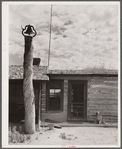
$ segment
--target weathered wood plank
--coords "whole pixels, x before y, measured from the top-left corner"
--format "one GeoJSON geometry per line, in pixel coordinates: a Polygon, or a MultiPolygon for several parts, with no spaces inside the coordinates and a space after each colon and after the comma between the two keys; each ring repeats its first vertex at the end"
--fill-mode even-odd
{"type": "MultiPolygon", "coordinates": [[[[118,118],[117,117],[107,116],[109,117],[104,116],[101,118],[111,120],[118,120],[118,118]]],[[[96,117],[90,116],[89,116],[86,118],[90,119],[94,119],[95,121],[96,117]]]]}
{"type": "Polygon", "coordinates": [[[87,96],[88,100],[100,98],[105,99],[105,98],[110,99],[117,99],[118,98],[118,94],[114,94],[110,93],[112,94],[106,93],[107,94],[102,94],[98,93],[100,94],[96,93],[98,94],[88,94],[88,98],[87,96]]]}
{"type": "Polygon", "coordinates": [[[118,103],[118,99],[103,99],[99,98],[101,99],[91,99],[87,101],[87,106],[98,105],[115,105],[113,104],[117,105],[118,103]]]}
{"type": "Polygon", "coordinates": [[[92,100],[87,102],[87,106],[90,106],[88,107],[96,105],[97,106],[104,105],[102,106],[107,105],[111,105],[109,106],[114,105],[118,105],[118,101],[116,100],[105,100],[105,98],[102,102],[102,100],[92,100]]]}
{"type": "MultiPolygon", "coordinates": [[[[111,118],[114,119],[118,119],[118,116],[116,115],[106,115],[102,114],[103,119],[104,118],[109,118],[107,119],[111,118]]],[[[89,115],[86,117],[91,118],[96,118],[96,115],[89,115]]]]}
{"type": "Polygon", "coordinates": [[[118,88],[113,86],[105,86],[101,85],[103,86],[98,85],[94,84],[96,85],[91,85],[88,89],[89,92],[93,92],[94,94],[94,91],[99,91],[99,89],[102,93],[102,91],[106,93],[106,92],[110,92],[117,91],[118,93],[118,88]]]}
{"type": "Polygon", "coordinates": [[[119,87],[114,85],[116,84],[112,85],[114,84],[110,85],[109,83],[109,85],[104,83],[98,82],[93,82],[95,83],[91,82],[89,85],[89,88],[111,88],[112,89],[117,88],[119,87]]]}
{"type": "Polygon", "coordinates": [[[46,104],[42,104],[42,106],[40,107],[45,108],[46,106],[46,104]]]}
{"type": "MultiPolygon", "coordinates": [[[[111,119],[105,118],[105,120],[104,118],[105,122],[110,123],[117,123],[118,121],[118,119],[111,119]]],[[[95,122],[96,119],[94,118],[88,118],[88,121],[92,121],[95,122]]]]}
{"type": "Polygon", "coordinates": [[[102,77],[91,77],[91,82],[96,81],[94,82],[99,81],[118,81],[118,77],[106,77],[100,76],[102,77]]]}
{"type": "Polygon", "coordinates": [[[97,111],[101,110],[99,111],[103,110],[112,111],[110,110],[115,111],[119,110],[118,109],[118,106],[116,105],[96,105],[98,106],[94,105],[96,106],[92,105],[94,106],[90,106],[86,109],[91,110],[97,110],[95,111],[99,110],[97,111]]]}
{"type": "Polygon", "coordinates": [[[87,106],[90,107],[95,106],[99,107],[100,106],[109,106],[110,107],[115,105],[116,107],[118,104],[118,102],[116,101],[106,100],[108,101],[102,100],[104,101],[99,101],[95,100],[97,101],[91,101],[87,102],[87,106]]]}
{"type": "MultiPolygon", "coordinates": [[[[111,114],[109,115],[115,114],[115,116],[118,112],[118,110],[113,111],[115,110],[111,110],[105,109],[106,110],[99,109],[99,112],[103,114],[107,115],[111,114]]],[[[88,116],[90,112],[90,115],[92,115],[96,114],[96,109],[88,109],[87,107],[87,114],[88,116]]]]}
{"type": "Polygon", "coordinates": [[[41,109],[42,113],[42,117],[43,117],[43,113],[46,113],[47,112],[45,108],[43,108],[41,109]]]}
{"type": "Polygon", "coordinates": [[[118,94],[110,94],[108,93],[104,94],[100,94],[96,93],[98,94],[88,94],[87,98],[89,102],[89,100],[99,99],[103,98],[101,99],[110,99],[110,100],[114,99],[114,100],[118,99],[118,94]]]}
{"type": "MultiPolygon", "coordinates": [[[[88,82],[88,86],[87,107],[87,115],[88,117],[94,114],[95,116],[96,111],[100,111],[102,114],[107,115],[113,115],[117,116],[118,112],[118,78],[116,77],[94,77],[88,82]]],[[[111,117],[109,116],[105,118],[109,121],[117,121],[116,117],[111,120],[111,117]]]]}
{"type": "MultiPolygon", "coordinates": [[[[102,118],[106,121],[104,122],[109,122],[113,123],[114,122],[118,122],[118,119],[108,118],[102,118]]],[[[95,122],[97,120],[94,118],[90,118],[90,117],[86,120],[90,121],[88,120],[93,121],[95,122]]]]}
{"type": "Polygon", "coordinates": [[[110,86],[112,85],[116,87],[118,87],[118,81],[104,81],[103,83],[110,86]]]}
{"type": "Polygon", "coordinates": [[[99,87],[101,86],[97,87],[93,87],[88,89],[88,93],[91,94],[118,94],[118,89],[117,88],[103,87],[99,87]]]}
{"type": "MultiPolygon", "coordinates": [[[[102,115],[115,115],[115,116],[119,114],[116,111],[108,111],[106,110],[105,112],[104,110],[99,110],[99,111],[102,115]]],[[[90,115],[96,115],[96,110],[89,110],[87,111],[87,116],[90,116],[90,115]]],[[[97,111],[98,111],[98,110],[97,111]]]]}
{"type": "Polygon", "coordinates": [[[118,95],[118,90],[116,89],[103,89],[97,88],[99,89],[88,89],[88,95],[95,95],[93,94],[97,95],[95,94],[102,95],[107,94],[105,95],[109,94],[113,95],[114,94],[118,95]]]}
{"type": "MultiPolygon", "coordinates": [[[[106,115],[102,114],[102,117],[105,118],[109,118],[118,119],[118,116],[116,115],[106,115]]],[[[96,115],[89,115],[86,117],[90,118],[88,117],[92,118],[96,118],[96,115]]]]}
{"type": "Polygon", "coordinates": [[[99,85],[97,84],[101,84],[111,86],[112,85],[117,87],[118,85],[118,81],[114,81],[104,80],[100,81],[102,80],[97,80],[93,81],[89,81],[89,85],[95,84],[99,85]]]}
{"type": "Polygon", "coordinates": [[[95,97],[91,95],[91,98],[87,98],[88,103],[89,102],[93,102],[91,101],[95,102],[108,101],[108,102],[113,101],[118,101],[118,97],[117,96],[113,98],[106,98],[108,97],[104,98],[103,99],[103,95],[102,98],[100,97],[95,98],[95,97]]]}
{"type": "Polygon", "coordinates": [[[118,94],[118,87],[114,86],[103,85],[99,84],[98,85],[94,84],[92,86],[91,84],[88,88],[89,93],[90,92],[94,92],[93,93],[96,91],[100,91],[99,90],[102,92],[103,91],[107,92],[111,92],[116,91],[118,94]]]}

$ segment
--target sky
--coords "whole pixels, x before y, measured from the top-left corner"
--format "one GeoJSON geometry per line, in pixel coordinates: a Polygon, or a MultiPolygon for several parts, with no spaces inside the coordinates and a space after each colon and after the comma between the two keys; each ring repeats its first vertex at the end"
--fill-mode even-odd
{"type": "MultiPolygon", "coordinates": [[[[118,69],[118,30],[118,5],[112,5],[110,3],[106,5],[87,5],[67,5],[52,5],[52,12],[51,35],[50,53],[49,68],[52,69],[80,69],[93,68],[118,69]]],[[[10,4],[9,7],[9,65],[23,65],[24,43],[24,36],[21,35],[22,30],[21,25],[24,29],[24,27],[29,24],[33,25],[36,31],[37,31],[37,35],[33,39],[34,57],[41,58],[40,66],[47,66],[48,64],[49,45],[50,27],[51,5],[31,4],[15,5],[10,4]]]]}

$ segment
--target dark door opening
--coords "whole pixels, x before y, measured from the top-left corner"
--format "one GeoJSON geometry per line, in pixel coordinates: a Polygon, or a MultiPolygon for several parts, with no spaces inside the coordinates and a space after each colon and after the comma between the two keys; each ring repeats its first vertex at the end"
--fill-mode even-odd
{"type": "MultiPolygon", "coordinates": [[[[21,82],[19,81],[11,81],[9,85],[9,122],[21,122],[19,121],[24,120],[25,111],[24,106],[23,88],[22,81],[21,82]]],[[[39,83],[34,83],[34,87],[35,101],[35,122],[37,125],[39,118],[39,109],[38,111],[39,107],[39,83]]]]}
{"type": "Polygon", "coordinates": [[[86,107],[87,107],[86,104],[87,104],[86,97],[86,83],[84,82],[72,81],[71,83],[70,81],[69,88],[69,101],[68,112],[69,110],[68,115],[68,119],[71,120],[81,120],[86,119],[86,112],[87,114],[86,107]]]}

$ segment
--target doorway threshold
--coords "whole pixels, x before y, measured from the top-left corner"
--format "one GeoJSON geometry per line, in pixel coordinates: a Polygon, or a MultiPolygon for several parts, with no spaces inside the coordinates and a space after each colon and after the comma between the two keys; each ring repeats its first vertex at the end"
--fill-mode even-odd
{"type": "Polygon", "coordinates": [[[87,120],[85,119],[71,119],[67,121],[69,122],[67,123],[78,123],[87,122],[87,120]]]}

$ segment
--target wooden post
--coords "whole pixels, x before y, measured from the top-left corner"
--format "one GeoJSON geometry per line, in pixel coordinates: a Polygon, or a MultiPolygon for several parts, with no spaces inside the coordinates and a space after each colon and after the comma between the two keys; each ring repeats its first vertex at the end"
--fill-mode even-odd
{"type": "Polygon", "coordinates": [[[32,38],[33,37],[25,36],[25,45],[24,62],[24,72],[23,89],[24,100],[25,108],[25,132],[29,134],[31,134],[35,132],[35,102],[34,98],[33,83],[33,55],[32,38]]]}
{"type": "Polygon", "coordinates": [[[37,116],[38,114],[38,119],[37,130],[40,130],[40,125],[42,124],[40,122],[41,118],[40,120],[41,116],[41,109],[40,111],[41,107],[41,84],[40,82],[39,92],[38,105],[38,112],[37,116]]]}
{"type": "Polygon", "coordinates": [[[25,114],[25,133],[29,134],[33,134],[35,131],[35,100],[33,86],[33,51],[32,40],[35,35],[35,33],[32,31],[34,30],[33,26],[28,25],[24,28],[26,29],[23,29],[22,34],[24,35],[25,39],[25,44],[24,61],[23,66],[24,70],[23,83],[23,92],[24,98],[25,114]],[[33,34],[34,33],[34,36],[30,36],[33,34]]]}

